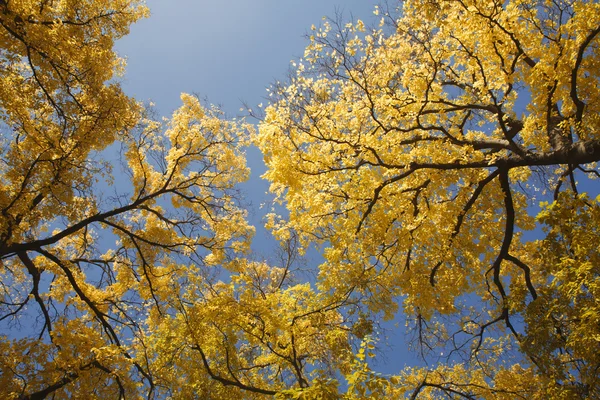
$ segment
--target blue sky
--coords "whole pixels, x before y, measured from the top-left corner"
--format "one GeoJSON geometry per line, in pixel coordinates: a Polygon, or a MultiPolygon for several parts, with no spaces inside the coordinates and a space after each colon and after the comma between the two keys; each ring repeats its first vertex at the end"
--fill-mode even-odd
{"type": "Polygon", "coordinates": [[[301,1],[281,0],[229,0],[213,1],[179,0],[165,1],[147,0],[152,16],[133,25],[130,35],[119,41],[117,48],[120,55],[126,57],[128,65],[124,85],[126,91],[141,100],[153,100],[160,112],[168,114],[179,105],[179,93],[184,92],[196,93],[215,104],[219,104],[230,114],[237,114],[242,100],[250,104],[259,104],[266,93],[265,88],[275,80],[284,80],[291,60],[302,55],[307,42],[304,36],[312,24],[319,25],[323,16],[334,16],[336,11],[342,11],[348,19],[352,16],[365,20],[373,19],[374,0],[305,0],[301,1]]]}
{"type": "MultiPolygon", "coordinates": [[[[301,57],[308,42],[305,36],[312,24],[319,25],[325,15],[332,17],[341,12],[346,20],[361,19],[367,23],[374,20],[373,10],[378,0],[262,0],[254,1],[244,0],[206,1],[183,0],[165,1],[147,1],[152,16],[133,25],[130,35],[120,40],[117,46],[118,53],[127,59],[127,71],[122,83],[126,93],[142,101],[153,101],[160,116],[169,116],[180,104],[180,92],[194,93],[214,104],[218,104],[231,117],[245,115],[239,111],[245,101],[250,107],[265,101],[267,87],[276,80],[285,81],[292,60],[301,57]]],[[[262,210],[258,209],[259,204],[269,199],[266,194],[269,184],[259,178],[264,171],[261,154],[255,149],[248,149],[247,154],[252,173],[250,182],[243,187],[248,200],[254,204],[250,221],[258,228],[253,247],[258,252],[267,253],[274,243],[269,234],[260,227],[262,210]]],[[[401,320],[399,329],[388,326],[394,333],[390,339],[395,348],[393,353],[384,347],[383,364],[375,368],[389,373],[398,372],[405,362],[414,363],[414,358],[407,355],[401,320]]]]}

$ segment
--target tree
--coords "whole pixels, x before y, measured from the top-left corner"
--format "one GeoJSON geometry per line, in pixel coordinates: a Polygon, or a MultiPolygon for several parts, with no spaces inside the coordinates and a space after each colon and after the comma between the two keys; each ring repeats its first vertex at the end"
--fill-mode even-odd
{"type": "Polygon", "coordinates": [[[273,88],[274,102],[266,110],[256,141],[264,154],[272,190],[290,214],[284,219],[272,214],[270,222],[274,233],[282,238],[295,231],[303,246],[321,245],[325,261],[319,268],[318,290],[333,297],[345,292],[375,315],[391,320],[401,303],[421,355],[434,364],[426,368],[408,369],[392,380],[377,381],[388,396],[474,398],[596,398],[600,392],[598,347],[600,327],[597,199],[581,190],[596,192],[593,179],[600,175],[595,163],[600,160],[599,106],[600,4],[592,1],[520,1],[436,0],[424,2],[406,1],[392,11],[389,6],[376,9],[381,18],[380,28],[368,29],[361,20],[347,25],[336,19],[313,31],[310,44],[289,83],[273,88]],[[546,233],[545,239],[530,231],[542,227],[546,233]]]}
{"type": "Polygon", "coordinates": [[[8,399],[75,398],[199,398],[203,399],[460,397],[467,398],[596,398],[600,389],[598,343],[600,324],[598,253],[600,201],[580,191],[590,189],[600,154],[598,131],[598,3],[441,1],[404,3],[398,18],[386,11],[381,28],[368,32],[363,23],[328,23],[314,33],[304,61],[286,86],[278,87],[257,135],[243,120],[226,120],[222,112],[185,93],[171,119],[155,120],[151,110],[122,93],[117,79],[124,65],[111,48],[147,10],[135,0],[0,1],[0,106],[2,141],[0,176],[0,396],[8,399]],[[263,149],[274,191],[290,212],[286,219],[270,214],[268,223],[280,241],[280,252],[267,263],[248,253],[253,230],[247,223],[237,184],[248,178],[243,151],[251,136],[263,149]],[[394,376],[373,370],[380,320],[393,318],[401,302],[415,333],[415,345],[431,366],[408,368],[394,376]],[[297,265],[303,251],[311,245],[321,246],[326,262],[305,272],[297,265]],[[540,226],[547,231],[543,240],[526,231],[540,226]]]}
{"type": "Polygon", "coordinates": [[[129,25],[148,13],[138,1],[22,1],[0,1],[0,80],[0,106],[2,141],[0,176],[0,327],[0,397],[9,399],[76,398],[261,398],[292,387],[325,387],[333,393],[335,385],[325,378],[320,386],[311,377],[324,375],[352,357],[340,301],[333,302],[294,278],[294,261],[298,256],[293,238],[283,243],[279,267],[239,257],[248,250],[253,228],[247,224],[236,185],[249,177],[243,153],[250,127],[242,121],[227,121],[216,107],[205,106],[194,96],[182,94],[182,105],[169,120],[156,121],[150,110],[122,93],[117,79],[125,64],[112,50],[114,41],[127,33],[129,25]],[[308,364],[321,367],[324,373],[309,369],[308,364]]]}
{"type": "Polygon", "coordinates": [[[179,305],[191,276],[206,275],[205,259],[217,264],[230,248],[245,249],[252,233],[237,202],[235,184],[247,178],[248,172],[240,149],[242,124],[223,121],[219,110],[203,107],[194,96],[182,95],[183,105],[166,125],[149,119],[141,104],[123,94],[116,80],[124,62],[112,50],[114,41],[128,32],[129,25],[148,13],[138,1],[4,1],[0,2],[0,42],[3,50],[0,59],[0,104],[2,137],[0,195],[0,294],[0,320],[3,324],[0,364],[0,397],[25,399],[81,397],[126,398],[145,391],[149,397],[159,393],[157,373],[150,363],[148,336],[156,321],[179,305]]]}

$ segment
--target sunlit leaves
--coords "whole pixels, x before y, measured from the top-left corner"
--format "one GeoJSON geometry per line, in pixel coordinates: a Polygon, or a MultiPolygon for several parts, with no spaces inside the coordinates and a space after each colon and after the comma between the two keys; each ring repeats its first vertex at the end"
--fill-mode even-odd
{"type": "Polygon", "coordinates": [[[113,42],[127,33],[130,24],[147,15],[147,9],[137,1],[106,1],[1,2],[0,7],[0,65],[0,113],[2,134],[0,190],[0,254],[2,265],[0,320],[9,335],[2,338],[2,397],[13,398],[53,396],[60,399],[85,394],[92,398],[134,397],[144,392],[149,398],[163,392],[156,388],[148,350],[150,335],[165,316],[175,314],[184,296],[193,296],[214,280],[205,258],[219,263],[229,255],[247,251],[253,230],[245,221],[245,211],[240,208],[235,185],[249,177],[241,147],[249,127],[242,122],[226,122],[218,108],[203,106],[195,96],[182,95],[183,106],[169,120],[157,121],[139,103],[123,94],[117,81],[124,64],[113,50],[113,42]]]}
{"type": "Polygon", "coordinates": [[[111,48],[147,10],[136,1],[23,1],[0,2],[0,127],[2,134],[0,157],[0,323],[11,335],[0,337],[0,395],[9,398],[69,397],[114,398],[347,398],[583,398],[596,396],[599,390],[597,345],[600,337],[598,233],[600,205],[587,194],[600,157],[598,67],[599,5],[593,2],[491,1],[468,0],[406,1],[397,7],[397,16],[388,7],[375,9],[383,19],[375,29],[362,21],[326,20],[320,28],[313,27],[309,45],[289,82],[275,86],[254,141],[264,153],[271,190],[288,213],[267,215],[267,225],[282,244],[278,265],[248,255],[254,230],[247,222],[237,185],[249,177],[243,149],[253,128],[241,120],[227,121],[221,111],[186,93],[170,118],[160,119],[121,91],[117,80],[125,65],[111,48]],[[375,371],[382,322],[396,318],[403,311],[412,345],[428,364],[387,375],[375,371]],[[323,262],[300,271],[295,265],[300,254],[315,248],[322,251],[323,262]]]}
{"type": "MultiPolygon", "coordinates": [[[[390,319],[401,302],[423,356],[449,352],[448,363],[462,362],[466,365],[425,371],[411,383],[425,394],[457,395],[462,389],[445,385],[459,384],[469,396],[493,396],[484,386],[505,386],[510,367],[497,377],[482,381],[477,368],[499,362],[500,358],[478,365],[473,361],[485,348],[500,353],[508,342],[513,347],[501,362],[524,363],[529,374],[539,374],[525,398],[548,384],[561,393],[560,386],[574,386],[563,393],[594,393],[598,390],[591,369],[598,368],[598,360],[575,356],[575,337],[591,346],[596,339],[595,328],[579,323],[584,317],[567,317],[584,311],[588,321],[595,321],[594,307],[582,299],[594,299],[596,250],[584,245],[595,241],[577,232],[594,232],[592,204],[585,211],[560,193],[567,187],[576,192],[598,171],[583,165],[600,160],[597,107],[599,13],[595,2],[406,1],[398,18],[382,13],[389,25],[369,29],[361,21],[345,25],[338,20],[326,21],[321,28],[314,28],[302,65],[288,84],[272,88],[276,100],[267,109],[255,141],[265,153],[266,174],[276,198],[290,210],[288,220],[272,219],[271,226],[277,236],[285,237],[285,231],[297,231],[304,246],[323,245],[325,262],[320,266],[318,288],[327,293],[349,293],[372,311],[390,319]],[[544,242],[531,241],[539,198],[552,195],[557,202],[538,217],[538,223],[548,224],[550,235],[544,242]],[[528,350],[528,339],[550,347],[528,350]],[[573,206],[582,217],[573,221],[573,206]]],[[[507,398],[516,394],[518,388],[507,389],[507,398]]]]}

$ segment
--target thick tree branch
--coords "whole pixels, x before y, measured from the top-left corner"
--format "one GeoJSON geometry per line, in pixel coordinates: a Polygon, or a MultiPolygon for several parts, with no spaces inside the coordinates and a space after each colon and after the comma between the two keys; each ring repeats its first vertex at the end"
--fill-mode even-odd
{"type": "Polygon", "coordinates": [[[600,26],[590,32],[584,40],[578,49],[577,56],[574,67],[571,72],[571,83],[570,94],[573,101],[576,107],[576,113],[575,117],[577,122],[581,122],[583,115],[585,107],[585,103],[579,98],[577,82],[578,82],[578,76],[579,70],[583,61],[583,57],[586,50],[589,45],[600,32],[600,26]]]}
{"type": "Polygon", "coordinates": [[[203,351],[199,345],[195,345],[190,348],[199,352],[201,356],[203,364],[207,372],[211,378],[217,381],[226,386],[232,386],[255,393],[270,395],[274,395],[278,392],[246,385],[238,381],[234,381],[226,378],[221,377],[213,372],[203,351]]]}
{"type": "Polygon", "coordinates": [[[28,271],[32,278],[33,283],[33,287],[31,291],[43,314],[45,322],[45,326],[50,334],[52,331],[52,326],[51,319],[45,304],[39,293],[39,285],[41,276],[41,272],[34,264],[26,252],[19,252],[18,256],[21,261],[26,267],[28,271]]]}

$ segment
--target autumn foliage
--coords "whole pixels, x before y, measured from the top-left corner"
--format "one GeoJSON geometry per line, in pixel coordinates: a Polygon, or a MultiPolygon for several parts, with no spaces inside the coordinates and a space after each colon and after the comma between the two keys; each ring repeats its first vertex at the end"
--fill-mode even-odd
{"type": "Polygon", "coordinates": [[[71,398],[328,399],[401,398],[540,399],[597,398],[600,394],[600,205],[595,179],[600,176],[600,5],[593,1],[409,1],[377,7],[375,25],[335,19],[313,28],[306,51],[287,82],[270,88],[272,99],[257,129],[242,120],[227,120],[219,110],[186,93],[170,119],[158,120],[144,106],[122,92],[117,81],[125,66],[112,47],[147,10],[141,2],[124,0],[0,1],[0,327],[0,397],[11,399],[71,398]],[[266,215],[267,224],[279,242],[280,252],[268,262],[256,261],[249,250],[254,228],[247,223],[238,184],[248,178],[243,149],[252,143],[262,150],[277,211],[266,215]],[[425,363],[385,374],[377,371],[380,347],[387,345],[381,324],[394,318],[407,326],[410,347],[425,363]],[[324,262],[299,270],[297,261],[308,248],[320,250],[324,262]]]}

